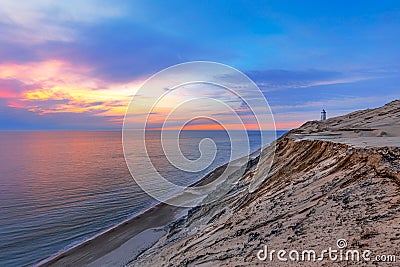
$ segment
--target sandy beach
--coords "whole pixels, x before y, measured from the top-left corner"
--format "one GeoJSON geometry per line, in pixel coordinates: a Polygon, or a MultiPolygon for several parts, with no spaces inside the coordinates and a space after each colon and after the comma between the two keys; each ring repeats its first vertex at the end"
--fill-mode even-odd
{"type": "Polygon", "coordinates": [[[159,239],[167,233],[163,226],[162,228],[153,228],[145,230],[134,236],[117,248],[108,253],[92,262],[86,265],[91,267],[108,266],[122,266],[134,259],[141,253],[153,245],[159,239]]]}

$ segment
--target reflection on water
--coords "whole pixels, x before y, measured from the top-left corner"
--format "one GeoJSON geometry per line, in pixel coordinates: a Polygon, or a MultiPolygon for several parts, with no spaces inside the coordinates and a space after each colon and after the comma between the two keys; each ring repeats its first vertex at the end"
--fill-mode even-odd
{"type": "MultiPolygon", "coordinates": [[[[155,201],[141,191],[131,177],[124,160],[121,142],[121,131],[76,131],[40,132],[0,132],[0,266],[18,266],[32,264],[113,226],[153,205],[155,201]]],[[[181,171],[167,162],[159,145],[159,134],[155,132],[147,136],[147,147],[153,163],[161,172],[173,182],[182,185],[188,185],[199,179],[205,174],[228,160],[230,155],[230,144],[224,132],[188,131],[181,136],[180,143],[183,155],[194,160],[199,157],[198,142],[205,137],[212,138],[218,146],[217,157],[209,168],[200,173],[194,174],[181,171]]],[[[250,132],[251,147],[254,151],[259,143],[259,134],[250,132]]],[[[141,168],[139,159],[136,168],[141,168]]]]}

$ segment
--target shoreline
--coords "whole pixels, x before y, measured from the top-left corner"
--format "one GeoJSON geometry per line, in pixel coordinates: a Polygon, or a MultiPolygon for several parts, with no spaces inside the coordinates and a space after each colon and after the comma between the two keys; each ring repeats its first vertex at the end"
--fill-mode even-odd
{"type": "MultiPolygon", "coordinates": [[[[166,227],[172,223],[185,215],[190,208],[184,207],[176,207],[163,203],[159,203],[107,230],[73,247],[35,263],[33,266],[40,266],[40,267],[60,265],[76,265],[80,266],[85,265],[90,265],[96,261],[96,266],[104,266],[109,265],[113,254],[122,252],[117,250],[129,242],[133,243],[136,237],[143,235],[141,241],[147,243],[147,247],[140,247],[132,250],[132,245],[129,253],[131,257],[127,259],[126,263],[130,262],[157,242],[160,237],[153,233],[164,231],[164,235],[167,231],[166,227]]],[[[212,182],[226,167],[230,163],[228,162],[216,168],[197,181],[188,186],[190,187],[200,186],[212,182]]],[[[249,158],[257,152],[250,153],[249,158]]],[[[121,261],[119,265],[125,265],[121,261]]],[[[122,250],[127,252],[126,248],[122,250]]]]}
{"type": "Polygon", "coordinates": [[[174,207],[163,203],[159,203],[136,216],[76,246],[50,258],[44,260],[34,265],[35,266],[74,265],[80,266],[89,264],[115,250],[127,242],[134,237],[145,231],[165,227],[175,220],[176,216],[186,208],[174,207]]]}

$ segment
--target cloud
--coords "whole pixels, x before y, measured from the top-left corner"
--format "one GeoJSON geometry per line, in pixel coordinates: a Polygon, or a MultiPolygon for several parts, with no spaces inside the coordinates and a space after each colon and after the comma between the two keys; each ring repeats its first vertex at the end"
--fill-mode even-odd
{"type": "Polygon", "coordinates": [[[48,0],[38,1],[24,1],[24,3],[20,3],[10,0],[3,0],[0,15],[0,30],[3,33],[1,39],[12,40],[17,43],[27,43],[34,44],[49,41],[59,41],[66,42],[73,41],[76,37],[76,25],[81,23],[88,24],[119,16],[123,14],[123,8],[108,4],[107,2],[90,0],[86,1],[78,1],[74,0],[65,2],[63,1],[52,1],[48,0]]]}
{"type": "Polygon", "coordinates": [[[346,97],[337,97],[335,98],[317,101],[306,101],[302,103],[298,104],[290,105],[277,105],[271,107],[275,113],[292,113],[297,112],[303,110],[314,110],[318,111],[323,108],[332,111],[334,115],[338,115],[341,113],[353,110],[360,108],[365,108],[377,105],[377,103],[387,103],[395,99],[396,99],[397,95],[386,95],[382,96],[377,96],[355,97],[348,96],[346,97]]]}
{"type": "MultiPolygon", "coordinates": [[[[80,24],[73,28],[74,24],[67,23],[65,27],[72,27],[75,35],[69,40],[49,38],[42,42],[27,40],[22,37],[11,37],[0,42],[0,62],[6,63],[12,62],[21,64],[34,62],[57,61],[63,61],[75,66],[85,66],[91,69],[90,75],[94,78],[115,82],[127,82],[137,79],[142,79],[172,65],[187,61],[208,59],[219,60],[226,60],[232,57],[229,51],[222,51],[217,47],[205,47],[189,41],[183,36],[172,36],[167,33],[154,29],[149,25],[144,25],[133,20],[122,17],[108,20],[103,23],[92,23],[80,24]],[[21,42],[17,42],[19,38],[25,39],[21,42]]],[[[18,29],[10,24],[0,24],[0,32],[4,32],[8,37],[10,32],[19,36],[18,29]]],[[[33,35],[34,31],[27,30],[29,36],[33,35]]],[[[58,29],[54,32],[61,31],[62,36],[69,36],[58,29]]]]}
{"type": "Polygon", "coordinates": [[[30,111],[30,110],[22,108],[10,106],[10,100],[0,99],[0,130],[26,130],[35,129],[33,130],[42,129],[120,129],[120,124],[121,122],[118,117],[111,117],[95,116],[91,113],[69,113],[71,112],[54,113],[43,115],[39,113],[30,111]]]}
{"type": "Polygon", "coordinates": [[[1,79],[0,77],[0,98],[17,98],[24,92],[38,87],[34,84],[26,84],[17,79],[1,79]]]}
{"type": "Polygon", "coordinates": [[[22,64],[9,63],[5,64],[0,64],[0,98],[7,98],[8,100],[2,104],[12,108],[16,113],[15,109],[23,109],[39,115],[45,115],[57,113],[74,114],[88,114],[91,116],[99,116],[113,118],[114,122],[116,117],[122,117],[131,97],[141,83],[141,81],[135,81],[128,83],[112,83],[91,77],[90,72],[91,69],[84,66],[75,65],[62,61],[51,60],[42,62],[33,62],[22,64]]]}
{"type": "Polygon", "coordinates": [[[323,85],[339,84],[344,83],[351,83],[363,80],[370,79],[372,75],[370,73],[369,75],[357,73],[345,73],[337,71],[331,71],[311,69],[307,70],[264,70],[250,71],[246,73],[250,78],[254,80],[257,84],[264,92],[268,92],[291,88],[305,88],[323,85]]]}

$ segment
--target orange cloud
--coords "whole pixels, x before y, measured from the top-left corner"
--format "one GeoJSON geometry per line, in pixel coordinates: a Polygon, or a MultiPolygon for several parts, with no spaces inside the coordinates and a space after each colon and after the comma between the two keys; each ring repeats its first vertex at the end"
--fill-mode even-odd
{"type": "Polygon", "coordinates": [[[50,61],[34,62],[25,64],[5,63],[0,65],[0,79],[16,80],[28,86],[19,93],[0,88],[0,98],[9,98],[14,100],[11,105],[16,108],[24,108],[42,115],[44,114],[65,112],[76,113],[81,113],[90,112],[97,116],[118,116],[123,117],[126,107],[135,91],[141,83],[141,81],[133,81],[125,84],[109,83],[93,76],[89,67],[73,65],[65,61],[57,60],[48,60],[50,61]],[[17,101],[24,104],[16,105],[17,101]]]}

